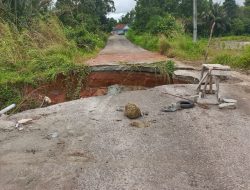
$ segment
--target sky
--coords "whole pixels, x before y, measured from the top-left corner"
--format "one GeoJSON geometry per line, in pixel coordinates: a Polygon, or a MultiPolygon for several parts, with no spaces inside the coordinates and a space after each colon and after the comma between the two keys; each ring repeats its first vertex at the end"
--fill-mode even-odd
{"type": "MultiPolygon", "coordinates": [[[[116,12],[115,13],[111,13],[107,16],[110,17],[112,17],[116,19],[119,19],[120,18],[135,7],[135,3],[136,4],[134,0],[114,0],[116,9],[116,12]]],[[[237,3],[241,5],[244,3],[244,0],[236,0],[237,3]]],[[[214,0],[214,2],[224,3],[223,2],[225,1],[223,0],[214,0]]]]}

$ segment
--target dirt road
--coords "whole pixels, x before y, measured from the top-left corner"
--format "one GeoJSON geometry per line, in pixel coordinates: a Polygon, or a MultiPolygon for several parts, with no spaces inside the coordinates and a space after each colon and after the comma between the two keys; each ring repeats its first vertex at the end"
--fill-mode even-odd
{"type": "Polygon", "coordinates": [[[114,35],[109,38],[109,39],[105,48],[101,51],[97,57],[88,61],[87,62],[88,65],[109,65],[127,63],[149,63],[166,60],[166,57],[161,55],[158,53],[154,53],[143,49],[133,44],[128,40],[127,40],[125,36],[114,35]]]}
{"type": "Polygon", "coordinates": [[[194,94],[196,85],[175,85],[163,86],[144,91],[125,92],[116,96],[106,96],[89,98],[70,102],[41,109],[32,110],[12,116],[7,120],[12,121],[27,118],[32,118],[33,122],[25,126],[23,130],[19,131],[13,127],[3,128],[4,120],[0,121],[0,190],[18,190],[29,189],[44,190],[48,189],[59,190],[63,189],[68,190],[74,189],[81,190],[118,190],[122,189],[133,190],[234,190],[249,190],[250,186],[250,121],[249,84],[239,85],[223,85],[222,90],[227,96],[239,100],[239,108],[235,110],[220,110],[215,106],[205,109],[199,107],[189,110],[185,110],[174,113],[161,113],[159,109],[179,100],[161,93],[168,92],[178,95],[188,96],[194,94]],[[123,106],[128,102],[135,102],[143,111],[147,111],[149,115],[139,119],[148,122],[150,128],[135,128],[130,126],[131,120],[127,119],[121,111],[116,111],[118,106],[123,106]]]}

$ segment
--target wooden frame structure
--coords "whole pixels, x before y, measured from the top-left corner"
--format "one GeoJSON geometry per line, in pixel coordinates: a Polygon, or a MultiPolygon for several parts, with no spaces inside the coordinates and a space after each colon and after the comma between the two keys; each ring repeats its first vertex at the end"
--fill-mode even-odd
{"type": "Polygon", "coordinates": [[[197,92],[200,96],[202,98],[206,97],[206,94],[216,94],[217,100],[220,101],[220,88],[219,84],[220,82],[220,78],[224,76],[229,76],[229,71],[231,71],[231,69],[229,66],[225,66],[218,64],[203,64],[201,72],[201,76],[200,81],[197,88],[197,92]],[[213,85],[215,82],[215,90],[213,89],[213,85]],[[207,88],[209,85],[209,89],[207,88]]]}

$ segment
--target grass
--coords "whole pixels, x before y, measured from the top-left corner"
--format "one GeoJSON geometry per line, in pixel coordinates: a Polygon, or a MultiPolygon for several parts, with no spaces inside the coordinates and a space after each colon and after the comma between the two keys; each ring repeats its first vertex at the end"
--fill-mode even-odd
{"type": "MultiPolygon", "coordinates": [[[[180,60],[196,61],[203,62],[207,46],[208,40],[206,39],[200,39],[197,43],[193,43],[192,37],[184,34],[178,35],[172,38],[167,38],[161,35],[157,36],[154,36],[150,34],[137,34],[133,31],[129,31],[127,35],[128,39],[134,43],[148,50],[152,51],[156,51],[161,53],[171,58],[176,58],[180,60]]],[[[242,41],[250,41],[250,36],[226,36],[228,37],[217,38],[213,39],[209,52],[208,63],[215,63],[219,64],[228,65],[234,68],[250,69],[250,47],[241,48],[235,49],[230,49],[222,48],[218,47],[218,41],[227,41],[231,40],[242,41]]]]}
{"type": "Polygon", "coordinates": [[[240,36],[227,36],[216,38],[217,40],[226,41],[250,41],[250,35],[242,35],[240,36]]]}
{"type": "Polygon", "coordinates": [[[226,65],[232,66],[230,67],[234,68],[238,68],[246,70],[250,69],[250,46],[246,46],[248,47],[245,47],[242,53],[238,54],[231,54],[227,52],[222,53],[213,58],[212,63],[226,65]]]}
{"type": "Polygon", "coordinates": [[[127,35],[128,39],[134,43],[148,50],[152,51],[156,51],[166,55],[172,58],[176,57],[180,59],[187,60],[199,60],[203,58],[204,56],[207,40],[201,40],[197,43],[193,43],[192,39],[190,36],[186,35],[178,35],[172,38],[167,38],[162,35],[156,36],[158,35],[146,34],[137,34],[133,31],[129,31],[127,35]]]}
{"type": "Polygon", "coordinates": [[[143,47],[145,49],[152,51],[159,51],[159,47],[158,42],[159,44],[159,38],[158,36],[154,36],[148,33],[144,33],[139,35],[134,32],[131,29],[127,34],[127,38],[132,42],[137,45],[143,47]]]}
{"type": "Polygon", "coordinates": [[[87,34],[95,39],[94,49],[86,51],[78,47],[76,42],[67,38],[63,27],[56,17],[51,17],[45,21],[39,20],[33,23],[29,29],[24,29],[20,31],[13,25],[9,23],[0,22],[0,109],[1,109],[10,104],[14,103],[18,104],[24,97],[23,91],[24,87],[30,86],[34,88],[51,81],[55,80],[59,73],[66,76],[73,73],[81,78],[88,73],[88,67],[83,64],[76,64],[79,62],[84,63],[84,57],[89,57],[96,53],[99,48],[105,44],[104,39],[105,38],[99,37],[95,34],[87,34]]]}

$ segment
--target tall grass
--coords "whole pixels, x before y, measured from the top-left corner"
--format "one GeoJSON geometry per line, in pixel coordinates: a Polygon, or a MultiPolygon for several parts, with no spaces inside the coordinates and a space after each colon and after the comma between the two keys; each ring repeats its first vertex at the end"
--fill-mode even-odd
{"type": "Polygon", "coordinates": [[[160,53],[172,58],[176,57],[180,59],[191,60],[199,60],[203,58],[204,56],[207,41],[205,40],[201,40],[197,43],[193,43],[192,39],[190,36],[182,34],[180,35],[176,35],[175,37],[171,38],[166,38],[166,37],[162,35],[142,34],[137,34],[133,31],[129,31],[127,35],[128,39],[134,43],[148,50],[161,52],[160,53]]]}
{"type": "MultiPolygon", "coordinates": [[[[87,52],[88,56],[91,51],[87,51],[78,47],[75,40],[67,38],[64,27],[60,23],[56,17],[50,17],[45,20],[38,19],[32,23],[29,29],[18,30],[13,24],[0,21],[0,109],[11,103],[18,103],[23,97],[22,90],[26,85],[35,87],[41,84],[54,80],[58,74],[62,74],[67,75],[73,71],[80,75],[88,70],[87,66],[76,64],[77,57],[84,57],[87,52]]],[[[96,34],[89,34],[90,38],[95,42],[95,46],[91,50],[93,51],[104,45],[104,37],[100,37],[96,34]]]]}
{"type": "Polygon", "coordinates": [[[157,36],[153,36],[152,34],[146,33],[138,35],[134,31],[130,30],[127,34],[127,38],[132,42],[148,50],[153,51],[159,51],[159,37],[157,36]]]}
{"type": "MultiPolygon", "coordinates": [[[[129,31],[127,36],[129,40],[136,44],[141,46],[146,49],[159,52],[171,58],[177,58],[181,60],[199,61],[203,61],[208,40],[202,39],[195,43],[192,41],[192,37],[184,34],[178,35],[174,37],[170,38],[166,38],[166,37],[162,35],[156,36],[158,35],[144,34],[138,34],[133,31],[129,31]]],[[[242,50],[243,49],[220,49],[216,43],[218,39],[212,40],[212,46],[209,50],[209,63],[215,63],[224,65],[228,65],[234,68],[250,69],[250,46],[246,47],[242,50]]],[[[250,40],[249,36],[231,36],[221,38],[221,40],[250,40]]]]}
{"type": "Polygon", "coordinates": [[[228,65],[234,68],[249,69],[250,69],[250,46],[246,46],[248,47],[245,47],[243,53],[242,53],[239,55],[237,55],[226,53],[221,54],[216,56],[212,61],[212,63],[220,64],[224,65],[228,65]]]}

